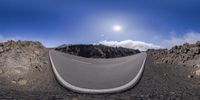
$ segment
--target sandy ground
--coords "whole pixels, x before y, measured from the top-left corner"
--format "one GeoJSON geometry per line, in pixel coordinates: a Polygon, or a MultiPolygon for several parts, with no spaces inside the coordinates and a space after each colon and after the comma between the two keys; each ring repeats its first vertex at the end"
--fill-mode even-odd
{"type": "MultiPolygon", "coordinates": [[[[0,99],[4,99],[27,100],[200,100],[200,78],[193,76],[195,77],[190,76],[192,71],[191,67],[174,65],[162,64],[153,64],[149,56],[145,65],[145,69],[142,77],[139,83],[134,87],[126,91],[118,93],[110,94],[101,94],[97,95],[87,94],[81,94],[73,92],[61,86],[56,80],[53,74],[50,63],[51,62],[47,62],[46,66],[42,67],[45,68],[40,72],[31,75],[36,75],[37,77],[32,78],[31,76],[27,76],[28,83],[25,85],[17,85],[14,83],[4,82],[5,79],[0,78],[0,99]]],[[[48,51],[44,56],[48,61],[48,51]]]]}

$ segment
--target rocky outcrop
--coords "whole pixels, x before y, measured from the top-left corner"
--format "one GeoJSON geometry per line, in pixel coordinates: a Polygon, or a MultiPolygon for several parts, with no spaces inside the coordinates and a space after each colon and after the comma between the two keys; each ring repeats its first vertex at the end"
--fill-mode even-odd
{"type": "Polygon", "coordinates": [[[102,45],[63,45],[57,48],[56,49],[56,50],[67,53],[79,56],[90,58],[113,58],[127,56],[139,53],[141,52],[138,50],[130,49],[119,47],[110,47],[102,45]]]}
{"type": "Polygon", "coordinates": [[[180,64],[184,65],[195,66],[200,63],[200,41],[199,41],[194,44],[190,44],[186,43],[182,45],[172,47],[172,48],[168,50],[169,49],[165,49],[153,50],[152,49],[147,51],[148,53],[155,63],[161,63],[176,64],[180,64]]]}
{"type": "Polygon", "coordinates": [[[10,86],[14,85],[14,86],[26,85],[32,83],[34,83],[34,79],[35,80],[37,76],[38,78],[37,74],[42,72],[48,62],[48,58],[45,56],[44,56],[47,51],[47,50],[42,44],[38,42],[26,41],[11,41],[13,40],[2,43],[0,43],[0,84],[7,84],[3,86],[7,87],[6,86],[6,85],[10,86]]]}

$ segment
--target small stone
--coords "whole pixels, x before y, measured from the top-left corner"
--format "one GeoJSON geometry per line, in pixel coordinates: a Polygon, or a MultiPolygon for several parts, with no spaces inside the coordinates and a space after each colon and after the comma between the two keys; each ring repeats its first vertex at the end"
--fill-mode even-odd
{"type": "Polygon", "coordinates": [[[167,58],[165,61],[164,59],[164,63],[168,63],[168,62],[167,58]]]}
{"type": "Polygon", "coordinates": [[[39,55],[40,52],[39,51],[35,51],[35,54],[38,55],[39,55]]]}
{"type": "Polygon", "coordinates": [[[144,96],[145,95],[141,95],[139,96],[143,98],[144,96]]]}
{"type": "Polygon", "coordinates": [[[188,78],[193,78],[193,75],[188,75],[188,78]]]}
{"type": "Polygon", "coordinates": [[[174,92],[170,92],[171,95],[174,95],[176,93],[174,92]]]}
{"type": "Polygon", "coordinates": [[[11,83],[16,84],[17,82],[13,80],[12,82],[11,80],[11,83]]]}
{"type": "Polygon", "coordinates": [[[187,60],[183,60],[182,63],[185,63],[186,61],[187,60]]]}
{"type": "Polygon", "coordinates": [[[200,68],[200,64],[196,64],[191,66],[194,68],[200,68]]]}
{"type": "Polygon", "coordinates": [[[27,80],[23,79],[19,79],[18,82],[19,85],[26,85],[27,84],[27,80]]]}
{"type": "Polygon", "coordinates": [[[200,64],[198,64],[194,66],[198,67],[196,68],[200,68],[200,64]]]}
{"type": "Polygon", "coordinates": [[[198,76],[200,76],[200,69],[199,69],[195,71],[195,74],[198,76]]]}
{"type": "Polygon", "coordinates": [[[41,65],[36,65],[35,68],[36,69],[39,71],[42,71],[41,65]]]}

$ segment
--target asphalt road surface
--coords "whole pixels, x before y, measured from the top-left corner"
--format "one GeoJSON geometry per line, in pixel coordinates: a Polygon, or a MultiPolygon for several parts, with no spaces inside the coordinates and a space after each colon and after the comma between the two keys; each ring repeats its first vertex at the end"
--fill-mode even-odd
{"type": "Polygon", "coordinates": [[[58,81],[64,86],[72,90],[77,92],[90,93],[110,93],[125,90],[133,86],[137,83],[141,76],[143,71],[146,58],[146,53],[141,53],[131,56],[123,57],[119,58],[105,59],[100,59],[88,58],[80,57],[52,50],[49,53],[50,58],[52,65],[54,73],[58,81]]]}

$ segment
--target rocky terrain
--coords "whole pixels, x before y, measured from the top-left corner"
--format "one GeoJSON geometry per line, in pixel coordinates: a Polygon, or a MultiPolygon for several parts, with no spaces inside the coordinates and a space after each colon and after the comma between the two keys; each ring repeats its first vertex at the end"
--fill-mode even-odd
{"type": "Polygon", "coordinates": [[[57,48],[56,49],[56,50],[67,53],[79,56],[90,58],[113,58],[127,56],[139,53],[141,52],[138,50],[130,49],[119,47],[110,47],[103,45],[63,45],[57,48]]]}
{"type": "Polygon", "coordinates": [[[200,77],[194,73],[198,67],[198,54],[196,51],[194,56],[185,60],[184,62],[184,58],[188,56],[194,52],[192,48],[198,47],[198,43],[194,44],[187,44],[189,51],[184,45],[175,47],[169,50],[165,49],[159,50],[149,50],[147,60],[145,64],[145,69],[142,77],[139,83],[134,87],[125,91],[119,93],[107,94],[82,94],[73,92],[61,86],[57,81],[54,76],[48,56],[49,49],[45,48],[42,44],[38,42],[26,41],[8,41],[0,44],[0,100],[4,99],[15,100],[199,100],[200,98],[200,77]],[[187,49],[187,53],[183,54],[184,50],[183,47],[187,49]],[[171,57],[176,54],[177,57],[171,57]],[[183,58],[181,58],[184,54],[186,56],[183,58]],[[190,62],[195,62],[191,65],[190,62]]]}
{"type": "Polygon", "coordinates": [[[1,43],[0,44],[0,90],[7,89],[26,90],[33,91],[31,90],[36,90],[45,83],[46,83],[47,80],[42,80],[44,79],[48,77],[48,76],[44,74],[47,70],[47,68],[51,65],[47,64],[49,63],[48,56],[48,49],[45,48],[42,44],[38,42],[24,41],[7,41],[9,42],[1,43]],[[44,75],[42,78],[41,75],[44,75]]]}
{"type": "Polygon", "coordinates": [[[192,60],[197,59],[200,57],[200,41],[199,41],[194,44],[190,44],[186,43],[182,45],[172,47],[172,48],[168,50],[166,49],[153,50],[149,50],[149,52],[154,61],[161,63],[162,61],[162,63],[177,64],[186,64],[192,60]]]}
{"type": "Polygon", "coordinates": [[[172,47],[172,48],[168,50],[168,49],[151,50],[149,50],[147,51],[149,55],[153,60],[154,63],[161,63],[174,64],[183,65],[188,67],[193,68],[194,72],[193,73],[197,75],[200,75],[200,41],[197,42],[193,44],[190,44],[186,43],[182,45],[172,47]]]}

